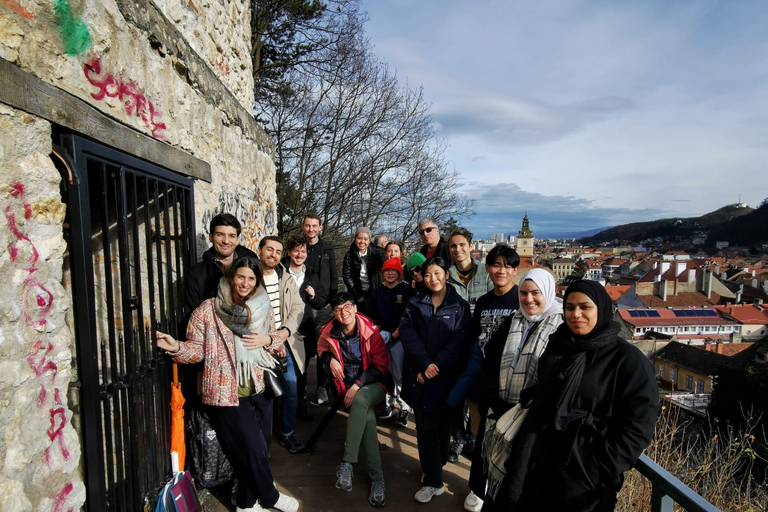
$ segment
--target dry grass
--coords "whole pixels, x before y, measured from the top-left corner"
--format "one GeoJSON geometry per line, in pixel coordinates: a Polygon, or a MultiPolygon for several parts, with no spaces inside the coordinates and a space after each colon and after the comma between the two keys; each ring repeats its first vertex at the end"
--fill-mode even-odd
{"type": "MultiPolygon", "coordinates": [[[[719,430],[725,434],[707,434],[706,429],[696,428],[694,424],[681,418],[676,407],[664,406],[657,424],[656,437],[645,453],[651,458],[712,504],[724,512],[760,512],[768,510],[768,482],[757,482],[752,475],[755,463],[759,458],[756,449],[760,447],[768,447],[768,441],[763,433],[758,437],[755,427],[758,417],[750,413],[745,414],[745,427],[738,431],[729,426],[719,430]]],[[[651,484],[634,469],[627,473],[624,486],[620,494],[616,510],[621,512],[650,510],[651,484]]],[[[677,505],[674,510],[684,510],[677,505]]],[[[715,433],[717,428],[707,429],[715,433]]]]}

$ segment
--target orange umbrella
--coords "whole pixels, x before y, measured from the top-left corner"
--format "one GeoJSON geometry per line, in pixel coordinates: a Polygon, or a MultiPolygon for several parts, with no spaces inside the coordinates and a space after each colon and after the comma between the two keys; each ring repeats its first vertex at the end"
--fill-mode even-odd
{"type": "Polygon", "coordinates": [[[173,365],[173,382],[171,388],[171,450],[169,451],[178,453],[179,467],[179,471],[183,471],[184,469],[186,451],[184,433],[184,412],[183,407],[185,400],[181,390],[181,386],[178,380],[178,368],[176,362],[173,365]]]}

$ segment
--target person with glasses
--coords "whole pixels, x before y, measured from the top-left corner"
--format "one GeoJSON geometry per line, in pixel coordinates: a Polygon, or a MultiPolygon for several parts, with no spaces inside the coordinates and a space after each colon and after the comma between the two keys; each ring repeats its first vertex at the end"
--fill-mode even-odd
{"type": "Polygon", "coordinates": [[[389,360],[386,346],[377,326],[368,318],[359,312],[352,296],[342,291],[330,303],[334,317],[321,331],[317,350],[319,360],[330,368],[336,393],[344,400],[344,406],[349,410],[343,458],[336,472],[336,488],[345,491],[352,491],[353,464],[358,462],[359,451],[363,450],[371,483],[369,502],[373,507],[383,507],[386,503],[386,492],[379,448],[374,407],[383,401],[387,392],[392,390],[392,379],[389,373],[389,360]]]}
{"type": "Polygon", "coordinates": [[[448,263],[450,260],[450,255],[447,242],[443,240],[436,222],[432,219],[428,218],[419,221],[418,226],[418,232],[424,245],[421,248],[419,252],[425,256],[425,260],[434,257],[439,257],[448,263]]]}
{"type": "Polygon", "coordinates": [[[440,257],[433,257],[425,262],[421,268],[428,293],[413,297],[406,307],[399,325],[400,336],[406,356],[403,372],[403,384],[402,397],[414,410],[419,458],[423,473],[422,488],[413,496],[417,502],[426,503],[436,496],[444,493],[442,469],[448,459],[451,429],[455,412],[447,403],[448,396],[465,368],[470,345],[471,316],[468,303],[459,296],[455,289],[447,284],[448,262],[440,257]]]}
{"type": "MultiPolygon", "coordinates": [[[[480,463],[483,432],[477,426],[484,425],[488,407],[480,409],[478,405],[480,392],[478,381],[481,370],[485,347],[494,333],[505,320],[515,314],[519,307],[518,290],[514,281],[520,261],[519,255],[511,246],[501,244],[494,247],[487,255],[484,267],[493,285],[493,290],[481,296],[477,301],[473,312],[472,331],[473,346],[465,371],[459,379],[448,400],[449,404],[457,409],[461,409],[466,402],[471,420],[470,439],[466,438],[465,451],[471,454],[472,462],[470,473],[470,489],[480,488],[479,495],[471,491],[464,502],[465,510],[476,511],[481,510],[485,479],[480,463]]],[[[449,455],[449,461],[454,453],[453,449],[449,455]]],[[[452,449],[457,441],[454,437],[452,449]]]]}

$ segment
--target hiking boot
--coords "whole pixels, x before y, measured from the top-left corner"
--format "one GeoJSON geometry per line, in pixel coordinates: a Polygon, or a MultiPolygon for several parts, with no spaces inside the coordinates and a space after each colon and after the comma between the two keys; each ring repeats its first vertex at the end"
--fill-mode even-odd
{"type": "Polygon", "coordinates": [[[294,434],[289,435],[291,436],[283,436],[282,434],[279,443],[282,447],[286,448],[289,453],[293,454],[297,454],[304,451],[305,447],[297,440],[294,434]]]}
{"type": "Polygon", "coordinates": [[[421,503],[428,503],[435,496],[443,494],[445,490],[445,486],[437,487],[423,486],[414,496],[415,500],[421,503]]]}
{"type": "Polygon", "coordinates": [[[297,512],[299,507],[298,501],[294,498],[281,493],[280,492],[278,500],[272,508],[276,509],[282,512],[297,512]]]}
{"type": "Polygon", "coordinates": [[[386,492],[384,480],[378,480],[372,482],[369,496],[368,500],[371,505],[375,507],[382,507],[386,505],[386,492]]]}
{"type": "Polygon", "coordinates": [[[397,412],[395,408],[391,406],[387,406],[382,413],[378,417],[379,420],[386,420],[391,418],[397,414],[397,412]]]}
{"type": "Polygon", "coordinates": [[[342,462],[338,467],[336,471],[337,480],[335,486],[338,489],[348,492],[352,490],[353,468],[352,464],[348,462],[342,462]]]}
{"type": "Polygon", "coordinates": [[[464,446],[464,440],[458,437],[455,437],[450,446],[448,458],[448,462],[458,462],[464,446]]]}
{"type": "Polygon", "coordinates": [[[407,427],[408,425],[409,410],[401,410],[398,415],[396,421],[397,424],[403,427],[407,427]]]}
{"type": "Polygon", "coordinates": [[[469,512],[478,512],[482,509],[483,505],[483,500],[481,499],[471,491],[466,498],[464,502],[464,509],[469,512]]]}

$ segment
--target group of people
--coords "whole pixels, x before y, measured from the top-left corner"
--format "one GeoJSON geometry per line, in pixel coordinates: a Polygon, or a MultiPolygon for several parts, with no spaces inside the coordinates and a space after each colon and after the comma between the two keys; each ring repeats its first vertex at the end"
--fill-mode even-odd
{"type": "Polygon", "coordinates": [[[343,261],[344,292],[338,292],[334,249],[319,238],[323,226],[316,215],[305,216],[302,236],[262,238],[257,255],[238,245],[239,221],[224,213],[211,220],[210,237],[213,246],[188,273],[186,342],[158,332],[157,345],[179,363],[203,363],[202,395],[223,448],[238,476],[237,511],[298,510],[298,501],[276,490],[269,463],[272,416],[271,386],[275,377],[282,373],[289,388],[282,396],[280,444],[293,454],[304,449],[293,434],[296,417],[309,417],[305,402],[307,361],[316,353],[318,374],[317,404],[328,400],[326,385],[349,412],[343,456],[336,472],[336,489],[351,491],[355,465],[362,450],[370,480],[369,504],[379,508],[387,503],[376,424],[389,418],[406,427],[413,412],[422,476],[415,500],[423,504],[444,493],[443,466],[464,452],[472,459],[465,510],[534,510],[613,511],[624,475],[653,437],[659,398],[652,366],[639,350],[618,337],[611,298],[598,282],[576,281],[559,298],[553,274],[537,268],[516,279],[520,258],[512,247],[497,244],[480,265],[471,256],[472,234],[459,229],[443,240],[437,223],[427,218],[417,225],[424,246],[406,259],[404,244],[372,236],[370,229],[360,226],[343,261]]]}

